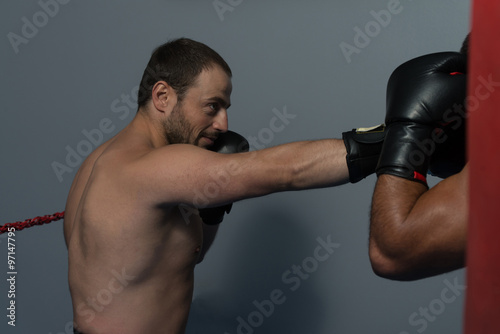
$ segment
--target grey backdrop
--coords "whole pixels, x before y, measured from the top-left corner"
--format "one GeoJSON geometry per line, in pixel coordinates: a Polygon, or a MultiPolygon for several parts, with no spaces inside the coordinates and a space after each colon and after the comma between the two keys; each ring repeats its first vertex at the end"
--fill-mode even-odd
{"type": "MultiPolygon", "coordinates": [[[[404,61],[423,54],[458,49],[469,28],[470,3],[466,0],[405,0],[273,1],[223,0],[193,1],[106,1],[32,0],[28,1],[3,1],[0,7],[2,43],[1,79],[1,224],[64,210],[66,195],[80,161],[95,146],[114,135],[131,120],[136,110],[134,93],[153,48],[173,37],[189,37],[210,45],[228,61],[234,72],[230,128],[254,139],[254,149],[297,140],[336,137],[354,127],[374,125],[383,122],[386,82],[393,69],[404,61]],[[94,133],[91,141],[85,134],[94,133]]],[[[276,194],[235,204],[204,262],[197,267],[194,297],[187,333],[253,333],[342,334],[375,333],[400,334],[461,333],[465,281],[463,270],[415,282],[395,282],[379,278],[371,272],[367,249],[370,200],[375,182],[373,175],[358,184],[326,189],[276,194]],[[324,243],[332,245],[315,252],[324,243]]],[[[60,221],[15,233],[16,298],[8,298],[7,267],[8,242],[5,234],[0,237],[0,325],[0,333],[71,333],[72,310],[67,281],[67,255],[60,221]],[[9,301],[16,300],[16,327],[7,324],[9,301]]]]}

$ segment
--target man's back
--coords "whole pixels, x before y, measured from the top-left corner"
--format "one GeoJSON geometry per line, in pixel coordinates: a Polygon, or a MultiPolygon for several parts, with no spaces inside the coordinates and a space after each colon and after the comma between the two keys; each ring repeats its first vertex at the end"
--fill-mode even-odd
{"type": "Polygon", "coordinates": [[[201,220],[193,217],[187,223],[177,206],[165,205],[154,200],[139,186],[133,181],[137,176],[131,177],[131,165],[155,149],[138,130],[128,128],[101,146],[86,159],[75,178],[68,197],[65,216],[64,230],[69,253],[69,282],[73,303],[74,319],[80,331],[86,334],[95,333],[183,333],[192,295],[193,271],[202,242],[201,220]]]}

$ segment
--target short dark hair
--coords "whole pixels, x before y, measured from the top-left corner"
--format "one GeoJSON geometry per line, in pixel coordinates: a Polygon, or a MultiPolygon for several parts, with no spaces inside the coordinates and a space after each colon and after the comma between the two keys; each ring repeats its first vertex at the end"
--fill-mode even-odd
{"type": "Polygon", "coordinates": [[[182,100],[187,90],[194,82],[201,72],[214,66],[218,65],[231,77],[232,73],[230,68],[224,59],[215,51],[206,45],[202,43],[186,38],[179,38],[168,42],[156,48],[153,53],[144,71],[141,81],[138,93],[138,108],[145,106],[151,98],[153,86],[159,81],[165,81],[175,90],[178,96],[179,100],[182,100]]]}

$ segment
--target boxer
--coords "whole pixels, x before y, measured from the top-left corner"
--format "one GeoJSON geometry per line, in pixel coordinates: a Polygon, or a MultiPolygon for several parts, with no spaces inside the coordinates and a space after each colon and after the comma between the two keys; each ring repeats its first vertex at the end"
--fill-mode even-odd
{"type": "Polygon", "coordinates": [[[65,210],[64,233],[69,255],[69,284],[73,307],[75,330],[85,334],[102,333],[184,333],[193,291],[194,268],[211,245],[220,222],[233,202],[278,192],[328,187],[359,181],[374,172],[384,137],[384,127],[347,131],[341,138],[294,142],[246,153],[245,142],[237,133],[228,132],[227,112],[231,102],[231,70],[219,54],[204,44],[184,38],[171,41],[157,48],[153,53],[142,78],[138,95],[138,110],[133,120],[121,131],[90,154],[80,167],[70,189],[65,210]],[[219,154],[218,147],[230,147],[231,154],[219,154]]]}

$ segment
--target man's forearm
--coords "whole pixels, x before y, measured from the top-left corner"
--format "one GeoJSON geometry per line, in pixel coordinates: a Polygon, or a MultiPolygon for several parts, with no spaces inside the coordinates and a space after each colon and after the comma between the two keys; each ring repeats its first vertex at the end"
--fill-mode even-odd
{"type": "Polygon", "coordinates": [[[264,195],[276,192],[302,190],[335,186],[349,182],[349,172],[347,167],[345,146],[342,140],[336,139],[322,139],[324,140],[302,141],[288,143],[269,148],[242,154],[234,161],[234,168],[243,176],[238,182],[245,184],[243,197],[236,200],[264,195]]]}
{"type": "Polygon", "coordinates": [[[326,140],[309,141],[286,144],[291,146],[287,148],[293,174],[291,185],[291,189],[317,188],[335,186],[349,182],[349,173],[346,160],[346,149],[343,141],[338,139],[330,139],[326,140]]]}

